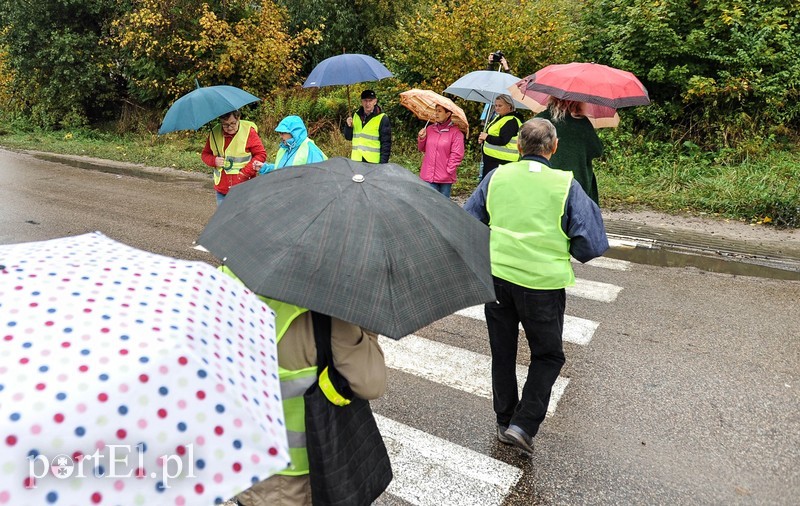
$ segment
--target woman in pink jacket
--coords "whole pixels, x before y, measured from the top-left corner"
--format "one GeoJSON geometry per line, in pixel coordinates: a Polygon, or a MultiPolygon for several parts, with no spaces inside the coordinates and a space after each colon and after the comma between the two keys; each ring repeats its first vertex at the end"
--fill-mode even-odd
{"type": "Polygon", "coordinates": [[[457,170],[464,156],[464,135],[451,120],[452,112],[437,104],[435,110],[435,122],[420,130],[418,137],[418,150],[424,153],[419,177],[449,199],[452,185],[457,180],[457,170]]]}

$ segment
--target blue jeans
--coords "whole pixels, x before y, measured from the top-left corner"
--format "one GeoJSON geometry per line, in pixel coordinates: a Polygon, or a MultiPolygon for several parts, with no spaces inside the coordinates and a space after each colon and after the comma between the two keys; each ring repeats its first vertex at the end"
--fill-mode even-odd
{"type": "Polygon", "coordinates": [[[227,194],[223,194],[219,192],[216,192],[216,200],[217,206],[219,206],[225,198],[227,194]]]}
{"type": "Polygon", "coordinates": [[[450,198],[452,183],[436,183],[428,182],[429,185],[434,189],[446,197],[450,198]]]}
{"type": "Polygon", "coordinates": [[[523,287],[493,276],[497,301],[484,305],[492,359],[491,369],[493,394],[493,405],[498,423],[505,426],[512,424],[519,426],[530,436],[535,436],[546,414],[553,386],[565,361],[562,339],[566,298],[565,289],[539,290],[523,287]],[[520,322],[528,342],[531,357],[527,378],[522,390],[522,398],[519,400],[516,373],[516,361],[520,322]]]}

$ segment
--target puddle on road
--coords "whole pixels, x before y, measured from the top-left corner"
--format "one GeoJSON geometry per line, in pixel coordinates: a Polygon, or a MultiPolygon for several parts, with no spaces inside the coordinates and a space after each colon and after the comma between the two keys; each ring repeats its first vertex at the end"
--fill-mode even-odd
{"type": "Polygon", "coordinates": [[[766,259],[727,260],[722,258],[673,251],[657,248],[611,248],[603,255],[608,257],[647,265],[673,267],[694,267],[705,271],[744,276],[749,276],[785,280],[800,280],[800,271],[777,268],[751,263],[757,261],[770,262],[766,259]]]}
{"type": "Polygon", "coordinates": [[[192,180],[192,178],[179,176],[174,174],[161,173],[145,170],[141,168],[131,167],[115,167],[62,157],[43,154],[37,154],[33,157],[46,161],[53,162],[82,169],[96,171],[113,174],[130,176],[160,182],[179,182],[192,180]]]}

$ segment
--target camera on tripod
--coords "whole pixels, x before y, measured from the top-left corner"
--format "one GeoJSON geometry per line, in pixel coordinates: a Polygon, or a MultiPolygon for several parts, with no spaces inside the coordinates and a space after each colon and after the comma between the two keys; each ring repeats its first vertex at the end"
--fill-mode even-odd
{"type": "Polygon", "coordinates": [[[492,62],[493,64],[500,63],[501,61],[504,57],[504,53],[501,51],[496,51],[491,54],[492,58],[492,62]]]}

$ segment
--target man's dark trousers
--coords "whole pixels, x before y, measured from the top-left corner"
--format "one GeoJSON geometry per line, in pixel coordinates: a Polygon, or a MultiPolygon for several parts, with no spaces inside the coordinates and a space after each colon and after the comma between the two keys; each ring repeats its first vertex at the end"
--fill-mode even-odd
{"type": "Polygon", "coordinates": [[[484,305],[492,356],[493,404],[498,423],[505,426],[512,424],[519,426],[530,436],[534,436],[546,415],[552,388],[565,361],[562,338],[566,298],[565,289],[545,290],[528,289],[494,276],[497,302],[484,305]],[[527,379],[522,391],[522,399],[519,401],[516,374],[516,363],[519,329],[521,322],[531,351],[531,358],[527,379]]]}

